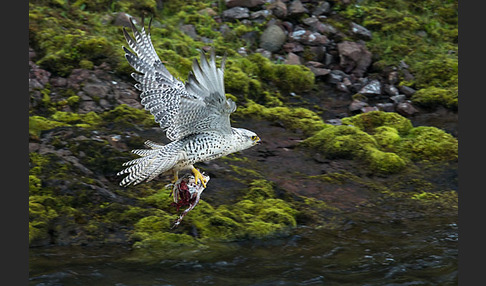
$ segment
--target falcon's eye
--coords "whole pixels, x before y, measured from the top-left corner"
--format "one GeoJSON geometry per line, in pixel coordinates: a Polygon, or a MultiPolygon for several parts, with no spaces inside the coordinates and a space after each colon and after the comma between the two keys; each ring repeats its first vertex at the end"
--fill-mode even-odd
{"type": "Polygon", "coordinates": [[[254,141],[258,140],[258,136],[253,136],[252,135],[251,140],[254,141]]]}

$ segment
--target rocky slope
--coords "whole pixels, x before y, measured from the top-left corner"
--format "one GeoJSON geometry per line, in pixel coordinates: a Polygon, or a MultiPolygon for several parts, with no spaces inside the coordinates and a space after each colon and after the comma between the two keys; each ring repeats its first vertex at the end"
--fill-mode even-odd
{"type": "Polygon", "coordinates": [[[432,204],[452,214],[457,211],[457,74],[457,2],[427,1],[423,6],[375,3],[371,1],[237,1],[205,1],[189,4],[179,1],[145,1],[135,4],[128,1],[46,1],[30,3],[29,42],[29,92],[30,212],[29,235],[31,245],[127,243],[140,250],[158,248],[168,251],[178,244],[197,248],[208,242],[258,238],[285,233],[298,225],[318,225],[326,227],[343,227],[349,216],[343,212],[392,203],[392,219],[429,214],[424,207],[432,204]],[[146,139],[165,143],[163,133],[141,106],[120,47],[123,43],[121,28],[127,25],[128,14],[155,14],[151,35],[157,51],[171,72],[184,79],[199,48],[215,47],[219,56],[225,52],[229,55],[225,76],[226,94],[240,105],[233,118],[236,126],[249,127],[260,135],[265,143],[255,149],[199,166],[213,178],[200,203],[185,219],[177,230],[170,230],[170,223],[177,215],[164,188],[167,177],[131,188],[120,188],[115,174],[131,156],[129,150],[141,147],[146,139]],[[402,206],[410,206],[405,213],[402,206]]]}

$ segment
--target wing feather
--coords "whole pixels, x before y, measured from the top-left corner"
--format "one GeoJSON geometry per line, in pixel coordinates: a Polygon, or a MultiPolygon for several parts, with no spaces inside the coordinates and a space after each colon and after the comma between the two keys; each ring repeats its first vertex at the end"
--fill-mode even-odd
{"type": "Polygon", "coordinates": [[[123,28],[124,35],[130,49],[123,47],[127,61],[138,72],[131,75],[137,82],[134,86],[141,91],[141,104],[154,116],[155,120],[166,133],[167,137],[173,141],[181,139],[189,135],[211,131],[215,131],[223,133],[231,133],[229,116],[236,108],[235,103],[226,98],[224,88],[224,70],[226,55],[222,59],[219,69],[216,65],[216,57],[213,49],[208,60],[205,54],[201,50],[200,61],[194,60],[187,82],[183,83],[171,75],[159,58],[153,46],[150,35],[150,23],[147,32],[143,24],[140,32],[136,27],[131,18],[130,25],[133,37],[123,28]]]}

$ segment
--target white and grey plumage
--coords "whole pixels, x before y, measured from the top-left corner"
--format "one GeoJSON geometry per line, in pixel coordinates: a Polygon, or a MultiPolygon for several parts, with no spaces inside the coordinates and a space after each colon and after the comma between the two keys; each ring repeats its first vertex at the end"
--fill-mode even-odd
{"type": "Polygon", "coordinates": [[[164,145],[149,141],[144,144],[151,149],[132,150],[132,152],[142,157],[123,163],[127,168],[117,174],[129,174],[121,181],[120,185],[124,186],[152,180],[158,175],[172,170],[175,182],[178,177],[178,172],[185,169],[192,169],[196,180],[201,180],[204,186],[206,182],[201,174],[193,165],[198,162],[212,160],[253,146],[260,142],[260,138],[253,132],[242,128],[231,128],[229,115],[236,110],[236,104],[230,99],[226,98],[224,88],[224,73],[225,57],[222,60],[220,69],[216,67],[214,50],[212,50],[209,62],[202,51],[200,62],[194,60],[191,72],[185,84],[172,76],[160,60],[156,53],[150,38],[150,23],[146,34],[142,19],[141,32],[136,27],[130,19],[133,34],[133,38],[123,29],[125,37],[129,46],[133,52],[124,47],[125,56],[130,64],[138,73],[132,73],[132,77],[138,82],[135,86],[140,91],[141,103],[154,116],[155,120],[166,133],[167,138],[172,142],[164,145]]]}

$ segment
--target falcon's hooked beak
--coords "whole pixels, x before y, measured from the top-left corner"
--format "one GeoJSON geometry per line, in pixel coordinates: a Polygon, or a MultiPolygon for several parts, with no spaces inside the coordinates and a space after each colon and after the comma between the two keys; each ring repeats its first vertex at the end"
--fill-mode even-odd
{"type": "Polygon", "coordinates": [[[257,136],[252,136],[252,138],[251,138],[254,143],[254,145],[259,144],[262,142],[260,138],[257,136]]]}

